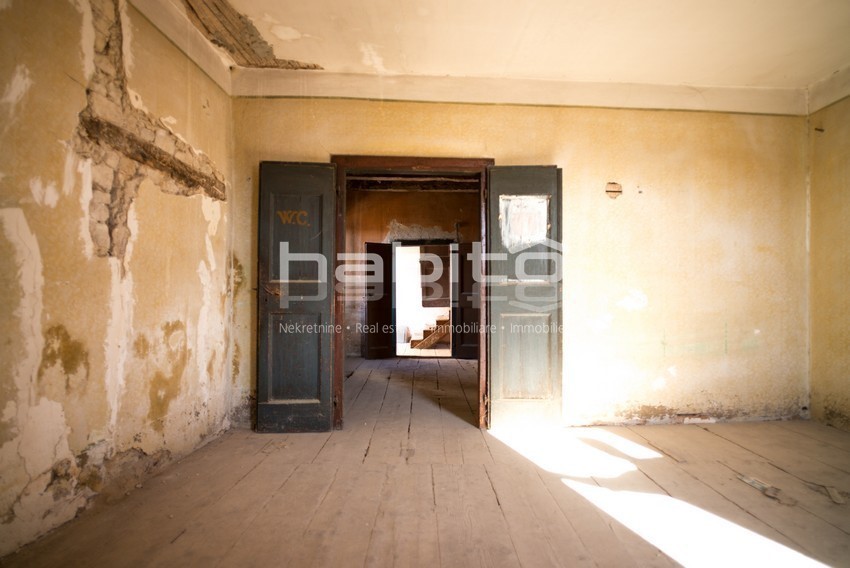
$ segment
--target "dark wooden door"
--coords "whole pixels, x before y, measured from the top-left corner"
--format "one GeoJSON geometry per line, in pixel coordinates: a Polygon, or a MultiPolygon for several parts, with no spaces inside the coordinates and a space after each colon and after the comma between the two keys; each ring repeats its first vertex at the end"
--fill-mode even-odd
{"type": "Polygon", "coordinates": [[[263,432],[329,431],[332,425],[332,343],[334,328],[332,271],[334,266],[335,166],[328,164],[307,164],[264,162],[260,164],[258,268],[258,349],[257,430],[263,432]]]}
{"type": "Polygon", "coordinates": [[[366,255],[375,255],[367,261],[372,264],[372,258],[380,262],[377,271],[380,275],[380,281],[367,283],[365,297],[366,302],[365,315],[365,323],[361,351],[364,358],[369,359],[391,358],[396,356],[396,335],[394,331],[393,264],[393,245],[384,243],[365,243],[366,255]]]}
{"type": "Polygon", "coordinates": [[[473,247],[471,243],[460,243],[451,247],[455,250],[451,258],[453,275],[452,308],[452,357],[463,359],[477,359],[479,354],[479,331],[480,313],[479,304],[480,298],[473,273],[474,263],[471,257],[473,247]]]}
{"type": "Polygon", "coordinates": [[[491,426],[515,420],[542,420],[559,422],[561,414],[561,354],[562,350],[560,269],[561,265],[560,225],[561,209],[561,171],[554,166],[508,166],[488,168],[489,191],[487,201],[488,227],[487,252],[495,256],[488,259],[488,302],[490,330],[489,341],[489,385],[491,426]]]}

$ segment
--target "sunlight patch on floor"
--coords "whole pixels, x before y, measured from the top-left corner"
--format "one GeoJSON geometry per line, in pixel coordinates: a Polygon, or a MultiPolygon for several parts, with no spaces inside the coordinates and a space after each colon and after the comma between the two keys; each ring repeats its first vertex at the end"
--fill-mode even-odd
{"type": "Polygon", "coordinates": [[[684,501],[664,495],[630,491],[613,491],[593,484],[562,478],[563,483],[622,524],[678,562],[688,567],[747,566],[826,566],[795,551],[756,533],[684,501]]]}
{"type": "Polygon", "coordinates": [[[657,451],[619,436],[610,431],[596,428],[559,428],[538,426],[492,428],[491,434],[542,469],[561,476],[564,484],[648,542],[675,560],[687,566],[825,566],[781,544],[687,502],[666,495],[627,490],[611,490],[598,485],[594,479],[615,479],[638,470],[637,461],[663,458],[657,451]]]}
{"type": "Polygon", "coordinates": [[[557,428],[548,428],[540,426],[521,428],[523,427],[492,428],[490,433],[527,459],[549,472],[564,476],[579,478],[599,477],[604,478],[615,478],[638,469],[631,461],[599,449],[588,443],[583,439],[593,439],[618,448],[623,454],[641,459],[661,457],[658,453],[613,435],[606,436],[607,432],[580,428],[573,429],[557,428]]]}

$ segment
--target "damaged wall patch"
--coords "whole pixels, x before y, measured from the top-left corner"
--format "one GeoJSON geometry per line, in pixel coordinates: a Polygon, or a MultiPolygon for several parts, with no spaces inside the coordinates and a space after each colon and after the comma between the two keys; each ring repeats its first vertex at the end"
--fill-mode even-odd
{"type": "Polygon", "coordinates": [[[193,23],[210,41],[226,50],[240,67],[273,68],[296,70],[318,70],[323,68],[316,64],[276,58],[271,45],[263,39],[258,30],[248,18],[234,9],[227,0],[184,0],[188,16],[193,23]]]}
{"type": "Polygon", "coordinates": [[[87,106],[81,113],[74,146],[77,152],[91,164],[91,194],[87,212],[92,252],[99,256],[110,256],[123,259],[129,238],[128,213],[142,180],[149,177],[166,193],[189,196],[201,193],[218,200],[226,199],[224,177],[209,157],[193,148],[164,123],[153,118],[138,101],[134,102],[127,84],[123,6],[119,0],[90,0],[91,12],[94,22],[94,69],[87,88],[87,106]]]}

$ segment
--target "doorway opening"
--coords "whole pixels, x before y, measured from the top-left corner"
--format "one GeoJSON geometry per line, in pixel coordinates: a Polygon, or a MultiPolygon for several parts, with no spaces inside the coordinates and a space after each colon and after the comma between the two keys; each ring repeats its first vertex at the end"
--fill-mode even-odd
{"type": "Polygon", "coordinates": [[[394,284],[393,294],[395,305],[396,357],[452,357],[452,290],[450,274],[457,268],[452,266],[451,243],[398,241],[393,248],[394,284]]]}
{"type": "MultiPolygon", "coordinates": [[[[434,355],[477,361],[478,387],[477,424],[486,427],[486,361],[484,329],[484,300],[474,286],[472,262],[459,262],[452,268],[452,258],[466,259],[474,244],[484,242],[486,170],[495,162],[490,159],[412,158],[369,156],[331,156],[337,172],[337,250],[350,254],[371,254],[381,257],[387,283],[394,274],[404,276],[372,297],[368,289],[361,294],[342,289],[335,293],[335,311],[345,330],[334,338],[334,385],[341,397],[347,357],[386,358],[434,355]],[[433,283],[433,256],[438,257],[447,269],[433,283]],[[418,295],[415,289],[417,275],[419,280],[418,295]]],[[[341,424],[341,412],[333,418],[336,424],[341,424]]]]}
{"type": "Polygon", "coordinates": [[[333,164],[261,162],[258,250],[258,320],[257,429],[272,432],[318,431],[342,427],[346,353],[349,342],[365,350],[372,359],[396,358],[393,293],[393,242],[414,239],[454,239],[449,251],[458,254],[451,298],[452,356],[477,360],[478,426],[488,427],[490,420],[506,421],[536,416],[556,424],[561,414],[562,289],[561,284],[561,170],[556,166],[492,166],[492,160],[455,160],[366,157],[336,157],[333,164]],[[349,270],[365,259],[365,293],[350,294],[349,270]],[[387,325],[364,326],[362,322],[381,321],[387,325]]]}

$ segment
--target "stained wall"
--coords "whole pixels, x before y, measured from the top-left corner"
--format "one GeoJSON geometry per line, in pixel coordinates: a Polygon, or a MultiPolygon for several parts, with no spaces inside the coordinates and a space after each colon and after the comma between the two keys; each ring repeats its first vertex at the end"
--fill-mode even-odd
{"type": "Polygon", "coordinates": [[[232,173],[231,99],[131,7],[111,0],[17,1],[0,3],[0,294],[0,524],[0,555],[70,519],[97,496],[121,495],[166,462],[185,454],[225,428],[239,394],[231,382],[232,356],[228,332],[231,316],[230,210],[227,195],[232,173]]]}
{"type": "Polygon", "coordinates": [[[850,99],[846,98],[812,115],[810,122],[810,135],[812,154],[811,177],[811,332],[812,359],[811,378],[811,401],[813,418],[850,431],[850,293],[850,182],[850,99]]]}

